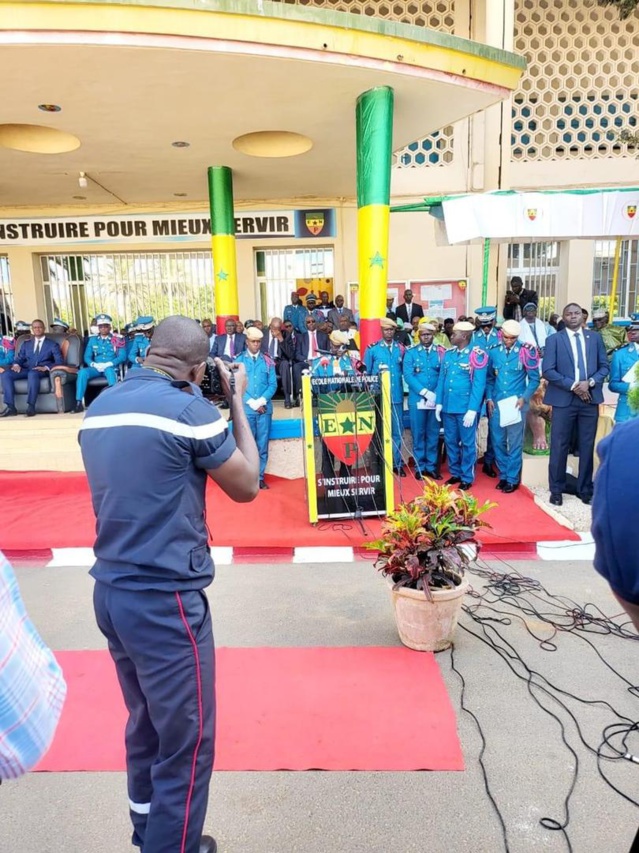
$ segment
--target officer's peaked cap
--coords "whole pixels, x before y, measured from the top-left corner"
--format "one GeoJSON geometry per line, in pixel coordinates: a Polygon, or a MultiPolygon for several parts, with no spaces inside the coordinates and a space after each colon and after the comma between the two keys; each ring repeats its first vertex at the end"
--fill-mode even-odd
{"type": "Polygon", "coordinates": [[[102,313],[97,315],[95,321],[96,325],[100,325],[107,324],[111,325],[113,321],[111,316],[107,314],[102,313]]]}
{"type": "Polygon", "coordinates": [[[492,306],[483,306],[475,310],[475,314],[476,314],[479,320],[480,324],[486,324],[490,323],[495,319],[496,315],[496,307],[492,306]]]}

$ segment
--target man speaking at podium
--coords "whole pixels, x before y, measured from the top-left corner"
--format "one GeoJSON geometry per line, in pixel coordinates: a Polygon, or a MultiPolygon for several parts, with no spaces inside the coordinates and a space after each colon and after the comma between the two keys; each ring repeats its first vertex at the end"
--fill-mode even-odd
{"type": "Polygon", "coordinates": [[[242,405],[247,378],[243,367],[216,361],[233,420],[233,436],[219,410],[204,399],[199,388],[209,354],[209,338],[195,320],[173,315],[158,325],[143,367],[127,374],[123,382],[104,391],[93,403],[81,426],[80,442],[97,521],[96,561],[90,572],[95,579],[94,604],[98,626],[107,639],[129,715],[125,737],[126,745],[129,807],[133,828],[132,843],[146,853],[216,853],[216,841],[202,834],[214,754],[215,715],[214,652],[211,617],[204,589],[213,581],[214,568],[209,549],[205,510],[205,489],[208,475],[236,502],[250,502],[258,493],[259,456],[242,405]]]}

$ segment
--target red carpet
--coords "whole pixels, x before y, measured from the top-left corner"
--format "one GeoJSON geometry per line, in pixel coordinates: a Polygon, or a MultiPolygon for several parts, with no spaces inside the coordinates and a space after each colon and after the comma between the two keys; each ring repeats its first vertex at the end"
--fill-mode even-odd
{"type": "MultiPolygon", "coordinates": [[[[314,528],[308,521],[304,479],[288,480],[267,476],[270,491],[261,491],[253,504],[235,504],[211,482],[208,489],[208,519],[212,529],[214,545],[239,548],[274,547],[341,546],[361,547],[362,543],[379,535],[380,521],[366,519],[365,525],[370,534],[364,535],[358,524],[346,521],[326,522],[314,528]]],[[[85,475],[81,473],[22,472],[0,472],[0,550],[13,551],[92,546],[94,541],[94,519],[85,475]]],[[[494,489],[496,481],[480,474],[472,491],[480,501],[490,500],[501,504],[484,515],[493,528],[481,531],[478,538],[491,549],[551,540],[579,539],[576,534],[556,522],[535,504],[531,493],[525,487],[506,497],[494,489]]],[[[410,476],[401,481],[401,495],[397,492],[398,499],[407,500],[420,492],[420,484],[410,476]]]]}
{"type": "MultiPolygon", "coordinates": [[[[434,655],[400,648],[220,648],[217,653],[218,720],[216,770],[298,770],[463,770],[463,758],[456,731],[456,720],[434,655]]],[[[68,696],[54,744],[37,771],[124,771],[123,735],[126,713],[111,659],[106,651],[68,651],[57,653],[68,683],[68,696]]]]}

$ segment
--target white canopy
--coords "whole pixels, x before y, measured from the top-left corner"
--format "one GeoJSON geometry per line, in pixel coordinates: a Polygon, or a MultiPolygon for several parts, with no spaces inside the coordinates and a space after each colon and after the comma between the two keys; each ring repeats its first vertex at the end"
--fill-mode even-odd
{"type": "Polygon", "coordinates": [[[447,239],[450,244],[485,238],[498,241],[589,238],[594,239],[625,237],[639,237],[639,187],[617,189],[526,192],[502,191],[445,198],[442,202],[447,239]]]}

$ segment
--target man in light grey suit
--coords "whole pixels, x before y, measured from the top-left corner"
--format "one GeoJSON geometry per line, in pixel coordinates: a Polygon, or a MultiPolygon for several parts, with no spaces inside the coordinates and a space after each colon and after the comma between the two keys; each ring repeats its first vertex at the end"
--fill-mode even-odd
{"type": "Polygon", "coordinates": [[[345,316],[349,317],[349,322],[354,321],[354,315],[350,308],[344,307],[344,298],[341,294],[335,297],[335,307],[329,311],[327,319],[332,322],[335,329],[340,329],[340,317],[345,316]]]}

